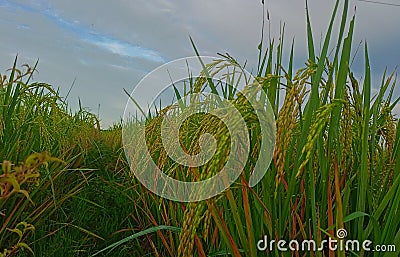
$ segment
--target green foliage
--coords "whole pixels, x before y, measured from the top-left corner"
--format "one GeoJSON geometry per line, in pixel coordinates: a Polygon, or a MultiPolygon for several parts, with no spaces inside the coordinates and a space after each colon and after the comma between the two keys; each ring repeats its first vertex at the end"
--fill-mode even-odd
{"type": "MultiPolygon", "coordinates": [[[[400,245],[400,219],[397,214],[400,202],[399,184],[400,178],[398,157],[400,153],[398,146],[400,137],[398,122],[391,113],[396,102],[391,99],[395,81],[394,74],[383,76],[378,95],[371,97],[371,74],[367,47],[365,43],[365,71],[363,81],[356,80],[349,67],[355,18],[347,21],[348,1],[344,1],[337,42],[332,55],[328,57],[334,24],[338,22],[339,1],[336,1],[321,52],[315,52],[311,25],[307,7],[307,35],[309,59],[304,67],[293,76],[293,45],[287,71],[282,63],[283,33],[277,45],[269,41],[269,49],[263,50],[263,41],[259,46],[259,68],[256,79],[267,95],[275,111],[277,123],[277,140],[273,161],[261,183],[254,188],[249,187],[246,181],[253,167],[247,164],[241,177],[231,188],[218,197],[203,202],[183,204],[161,199],[142,189],[141,196],[143,208],[140,214],[148,217],[153,226],[172,225],[182,228],[180,235],[160,230],[152,252],[157,256],[212,256],[227,252],[233,256],[258,256],[256,241],[266,235],[271,239],[299,240],[298,241],[314,239],[319,244],[328,237],[337,238],[335,231],[342,228],[348,230],[348,239],[370,240],[376,244],[400,245]],[[279,106],[281,96],[285,96],[283,104],[279,106]]],[[[229,148],[229,136],[219,122],[206,114],[193,116],[187,119],[180,128],[181,145],[189,152],[198,152],[198,139],[203,132],[212,133],[220,142],[216,153],[223,153],[199,169],[186,170],[169,159],[162,147],[160,125],[166,111],[175,107],[169,106],[154,117],[148,117],[146,124],[146,134],[147,146],[154,160],[168,175],[181,180],[192,181],[210,169],[220,167],[230,153],[219,150],[229,148]]],[[[301,256],[388,256],[394,253],[325,251],[299,252],[301,256]]],[[[191,82],[187,94],[201,90],[216,92],[228,92],[226,88],[219,90],[202,77],[191,82]]],[[[246,122],[251,136],[251,158],[258,155],[259,132],[256,125],[246,122]]],[[[175,89],[176,97],[182,105],[188,96],[175,89]]],[[[224,56],[226,61],[238,70],[241,68],[231,56],[224,56]]],[[[278,256],[292,256],[292,252],[279,252],[276,248],[271,254],[278,256]]],[[[226,98],[237,103],[240,99],[240,94],[235,93],[226,98]]],[[[222,63],[201,64],[206,70],[222,63]]],[[[244,117],[251,117],[250,113],[240,112],[244,117]]],[[[138,184],[132,176],[134,185],[138,184]]],[[[255,161],[250,158],[249,164],[255,161]]]]}
{"type": "MultiPolygon", "coordinates": [[[[217,137],[217,153],[210,162],[197,169],[187,169],[176,164],[167,155],[161,141],[160,125],[166,111],[173,108],[177,110],[191,100],[189,94],[207,91],[218,93],[235,105],[246,121],[250,136],[250,155],[242,174],[232,186],[217,197],[198,203],[179,203],[160,198],[143,187],[130,172],[122,150],[121,134],[122,124],[117,124],[109,130],[100,130],[97,118],[83,108],[73,115],[61,97],[49,84],[30,82],[36,67],[23,66],[23,70],[18,70],[16,59],[9,75],[0,76],[0,160],[4,160],[0,181],[1,190],[0,201],[0,256],[27,255],[32,251],[39,256],[219,256],[357,256],[395,256],[399,253],[335,251],[297,252],[280,252],[276,249],[267,253],[260,253],[255,244],[266,235],[271,239],[298,240],[315,240],[319,243],[329,237],[336,238],[335,231],[344,227],[348,232],[347,239],[370,240],[375,244],[393,244],[400,250],[400,219],[398,214],[400,196],[400,127],[392,112],[399,99],[392,99],[396,74],[384,74],[377,95],[372,95],[371,71],[367,43],[364,50],[365,69],[362,81],[355,78],[349,67],[355,18],[347,21],[349,0],[342,1],[341,19],[338,18],[340,1],[336,0],[320,53],[317,54],[307,5],[306,11],[308,60],[302,68],[293,73],[294,45],[293,40],[288,65],[283,64],[284,26],[278,42],[267,42],[268,49],[264,49],[265,42],[259,43],[259,61],[254,83],[261,85],[272,106],[276,120],[276,143],[272,162],[264,178],[253,189],[247,182],[257,160],[260,149],[260,125],[255,117],[255,110],[248,105],[237,88],[216,84],[202,77],[190,78],[183,92],[174,87],[178,105],[157,111],[146,119],[146,139],[148,147],[154,160],[164,172],[176,179],[190,181],[209,178],[223,165],[229,155],[230,135],[216,117],[207,114],[207,102],[200,103],[205,113],[189,117],[180,128],[179,134],[182,145],[193,155],[199,151],[199,137],[206,132],[217,137]],[[336,43],[332,44],[332,31],[336,22],[340,25],[336,43]],[[327,51],[333,47],[332,56],[327,51]]],[[[206,75],[211,69],[223,64],[237,71],[243,69],[232,56],[224,55],[221,60],[211,63],[202,63],[206,75]]],[[[239,77],[228,75],[229,85],[235,85],[239,77]]],[[[267,99],[259,99],[261,107],[267,99]]]]}
{"type": "Polygon", "coordinates": [[[7,74],[1,75],[0,88],[0,160],[4,160],[0,177],[0,249],[7,256],[29,253],[21,249],[32,250],[40,256],[53,256],[52,247],[66,256],[75,255],[78,247],[85,248],[79,244],[93,243],[92,247],[121,228],[121,223],[129,214],[129,207],[122,213],[117,205],[111,213],[107,206],[120,204],[130,207],[126,194],[120,197],[114,195],[117,189],[121,192],[123,177],[103,171],[114,168],[122,169],[124,162],[119,160],[121,153],[113,153],[119,141],[109,142],[118,134],[107,132],[103,141],[97,117],[82,108],[74,114],[70,113],[67,105],[51,85],[44,83],[31,82],[37,66],[22,65],[23,70],[17,69],[17,58],[7,74]],[[36,229],[34,233],[28,233],[28,230],[19,230],[19,224],[28,224],[36,229]],[[95,205],[101,193],[106,195],[99,204],[95,205]],[[113,215],[117,216],[115,223],[106,221],[113,215]],[[95,169],[102,169],[103,174],[95,173],[95,169]],[[63,234],[69,236],[71,240],[66,240],[63,234]],[[104,222],[98,221],[101,216],[104,222]],[[83,168],[91,165],[91,169],[83,168]],[[91,211],[93,215],[86,215],[91,211]],[[103,236],[95,234],[100,232],[103,236]],[[22,231],[22,237],[18,231],[22,231]]]}
{"type": "Polygon", "coordinates": [[[2,225],[0,229],[0,242],[6,242],[0,249],[3,252],[1,256],[10,256],[17,252],[20,249],[26,249],[33,253],[32,249],[24,241],[28,231],[34,231],[34,226],[24,221],[20,221],[21,216],[23,216],[27,204],[35,205],[31,197],[41,185],[42,176],[40,168],[44,165],[48,168],[48,162],[53,161],[61,162],[61,161],[46,154],[32,154],[25,160],[23,164],[19,166],[14,166],[10,161],[3,161],[0,176],[0,209],[5,210],[6,211],[0,213],[0,220],[2,225]],[[13,233],[17,234],[18,238],[13,238],[13,233]],[[20,227],[24,227],[21,231],[20,227]]]}

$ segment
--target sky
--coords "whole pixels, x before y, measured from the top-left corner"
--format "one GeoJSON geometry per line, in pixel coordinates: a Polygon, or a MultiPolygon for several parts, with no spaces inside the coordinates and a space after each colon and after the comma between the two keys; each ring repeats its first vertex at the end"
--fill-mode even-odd
{"type": "MultiPolygon", "coordinates": [[[[307,60],[305,6],[305,0],[265,0],[265,9],[261,4],[261,0],[220,0],[206,1],[184,0],[72,0],[68,1],[56,0],[0,0],[0,73],[4,74],[11,67],[16,54],[20,65],[27,63],[32,65],[39,59],[38,72],[34,75],[34,80],[48,83],[59,89],[62,96],[66,97],[71,108],[76,110],[79,98],[84,107],[99,115],[103,129],[121,120],[128,98],[123,89],[131,92],[140,80],[151,71],[161,65],[176,59],[195,55],[188,37],[192,37],[201,55],[215,56],[219,53],[228,53],[242,63],[247,62],[249,70],[257,66],[258,45],[260,41],[263,15],[268,11],[269,15],[265,37],[278,39],[280,24],[285,23],[285,35],[286,41],[284,51],[288,54],[293,37],[295,41],[295,63],[299,68],[307,60]],[[68,93],[74,81],[73,89],[68,93]]],[[[393,71],[400,63],[400,36],[398,24],[400,24],[400,0],[387,0],[388,5],[356,0],[350,0],[349,16],[356,14],[355,36],[353,50],[365,39],[368,43],[375,93],[384,70],[393,71]]],[[[317,51],[327,27],[334,4],[334,0],[308,0],[314,36],[317,51]]],[[[352,70],[362,77],[363,57],[362,46],[353,60],[352,70]]],[[[400,95],[400,90],[397,86],[395,95],[400,95]]],[[[400,105],[395,110],[400,114],[400,105]]]]}

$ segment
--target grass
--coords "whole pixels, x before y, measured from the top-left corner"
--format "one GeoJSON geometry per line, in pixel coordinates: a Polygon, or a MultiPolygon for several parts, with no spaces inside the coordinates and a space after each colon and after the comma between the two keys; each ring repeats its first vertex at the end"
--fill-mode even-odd
{"type": "MultiPolygon", "coordinates": [[[[364,73],[361,79],[355,78],[349,66],[351,62],[355,16],[348,21],[348,0],[336,2],[320,53],[315,52],[310,18],[307,11],[307,25],[308,57],[303,68],[293,72],[294,41],[287,66],[283,61],[284,32],[276,43],[268,41],[268,49],[264,49],[264,41],[259,46],[259,61],[254,83],[263,94],[252,104],[243,96],[255,89],[238,90],[232,87],[241,77],[231,75],[226,77],[226,84],[216,84],[202,77],[190,79],[184,92],[175,89],[178,104],[157,110],[143,122],[133,121],[129,124],[117,124],[109,130],[100,130],[96,117],[83,109],[74,114],[69,111],[67,105],[55,90],[47,84],[31,82],[36,67],[24,66],[24,70],[18,70],[16,61],[7,76],[0,82],[0,160],[5,160],[0,178],[1,193],[0,204],[0,256],[29,256],[31,251],[40,256],[294,256],[397,256],[400,248],[400,219],[398,213],[400,201],[400,128],[392,110],[399,100],[393,98],[393,89],[396,83],[395,73],[383,74],[377,95],[372,95],[371,71],[367,42],[364,46],[364,73]],[[232,141],[227,129],[218,118],[207,113],[209,106],[207,101],[198,102],[203,114],[189,116],[179,130],[180,142],[188,153],[195,154],[200,151],[198,140],[205,132],[213,134],[217,140],[216,153],[210,161],[198,168],[190,168],[176,164],[166,153],[161,141],[160,123],[166,118],[167,110],[175,110],[174,115],[179,115],[182,107],[191,100],[190,93],[215,92],[229,100],[237,108],[244,119],[250,136],[250,151],[242,173],[232,186],[221,194],[205,201],[184,203],[164,199],[148,191],[131,173],[123,151],[121,138],[123,126],[145,126],[147,144],[137,147],[130,157],[137,158],[133,163],[140,165],[141,151],[147,146],[153,159],[163,171],[180,180],[197,181],[212,177],[234,152],[230,148],[232,141]],[[316,240],[318,244],[329,237],[337,239],[336,230],[346,228],[348,239],[370,240],[375,244],[395,245],[398,252],[334,251],[280,251],[275,247],[272,251],[262,252],[257,249],[257,242],[266,234],[270,240],[316,240]],[[255,115],[258,108],[268,109],[266,98],[270,101],[276,120],[276,139],[272,162],[262,180],[254,187],[249,186],[249,178],[258,160],[263,143],[261,126],[255,115]],[[337,22],[339,26],[337,41],[333,43],[332,29],[337,22]],[[16,182],[8,178],[22,170],[23,176],[16,182]],[[20,188],[11,195],[10,188],[20,188]]],[[[238,73],[244,68],[227,54],[216,63],[204,64],[205,74],[214,72],[222,66],[238,73]]]]}
{"type": "Polygon", "coordinates": [[[83,109],[75,113],[70,113],[66,104],[55,90],[48,84],[30,82],[36,67],[22,66],[23,70],[17,69],[17,59],[8,74],[3,76],[0,85],[0,125],[0,159],[4,161],[1,175],[0,222],[0,249],[6,257],[13,253],[24,254],[18,244],[22,242],[29,242],[29,248],[39,256],[68,256],[85,255],[93,249],[104,247],[114,238],[121,239],[120,235],[128,235],[130,230],[124,231],[125,227],[120,224],[126,221],[130,222],[129,216],[134,207],[131,201],[132,194],[128,191],[127,179],[122,175],[124,166],[118,141],[118,126],[113,130],[100,132],[97,117],[83,109]],[[9,229],[16,229],[21,222],[31,225],[34,231],[25,231],[21,238],[9,229]],[[38,166],[33,170],[27,169],[27,162],[33,158],[37,158],[45,165],[38,166]],[[14,193],[11,189],[21,189],[14,193]],[[14,170],[11,174],[8,170],[14,170]]]}

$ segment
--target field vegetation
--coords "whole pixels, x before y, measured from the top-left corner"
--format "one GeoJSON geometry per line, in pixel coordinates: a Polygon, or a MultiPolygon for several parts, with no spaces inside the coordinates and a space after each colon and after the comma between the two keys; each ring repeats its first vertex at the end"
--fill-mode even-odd
{"type": "MultiPolygon", "coordinates": [[[[258,69],[253,75],[271,104],[276,120],[276,142],[272,161],[264,178],[253,188],[247,184],[260,150],[260,130],[253,110],[241,96],[245,91],[239,93],[222,87],[217,91],[236,105],[245,119],[250,136],[250,152],[248,161],[237,181],[220,195],[201,202],[185,203],[164,199],[148,191],[131,173],[123,149],[121,135],[124,124],[117,124],[106,130],[100,129],[98,118],[83,108],[73,113],[55,88],[45,83],[32,82],[36,66],[19,66],[18,61],[0,79],[0,159],[2,163],[0,174],[0,256],[73,256],[330,256],[397,256],[400,249],[400,131],[399,122],[392,112],[399,100],[393,94],[396,81],[395,73],[384,73],[380,85],[372,84],[367,42],[363,45],[364,71],[363,76],[357,79],[349,67],[354,54],[353,41],[355,16],[348,20],[348,1],[336,1],[320,52],[316,52],[309,15],[307,11],[307,26],[308,58],[302,68],[294,70],[294,41],[289,53],[289,60],[284,60],[284,28],[277,42],[260,42],[258,69]],[[256,243],[266,235],[272,240],[315,240],[319,243],[329,237],[338,239],[336,231],[344,228],[348,232],[347,239],[370,240],[375,244],[395,245],[397,250],[393,252],[314,251],[259,251],[256,243]],[[338,25],[338,35],[332,35],[334,24],[338,25]],[[378,94],[372,95],[372,88],[378,88],[378,94]]],[[[214,175],[215,168],[223,165],[229,152],[225,150],[230,141],[225,128],[207,114],[191,116],[180,128],[180,139],[190,154],[198,151],[198,140],[201,133],[210,133],[221,139],[217,151],[220,155],[202,167],[190,173],[185,167],[178,167],[166,156],[160,140],[160,124],[169,106],[145,119],[147,146],[153,159],[170,175],[180,179],[204,179],[214,175]]],[[[176,90],[176,98],[183,102],[189,93],[210,91],[214,85],[201,76],[190,81],[187,92],[183,95],[176,90]]],[[[243,67],[231,55],[222,55],[219,63],[207,64],[206,68],[223,64],[239,70],[243,67]]],[[[235,86],[235,78],[231,78],[231,84],[235,86]]],[[[261,104],[267,100],[259,98],[261,104]]]]}

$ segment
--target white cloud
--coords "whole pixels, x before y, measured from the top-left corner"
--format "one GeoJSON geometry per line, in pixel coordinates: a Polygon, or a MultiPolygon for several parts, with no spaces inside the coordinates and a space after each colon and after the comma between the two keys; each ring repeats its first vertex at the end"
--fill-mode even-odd
{"type": "Polygon", "coordinates": [[[116,40],[105,38],[107,39],[100,40],[94,41],[96,40],[89,40],[88,42],[92,43],[115,54],[122,55],[120,56],[127,57],[131,57],[147,59],[150,61],[158,62],[160,63],[165,61],[163,57],[162,57],[156,52],[151,50],[145,49],[141,47],[132,45],[128,43],[124,42],[120,42],[116,40]]]}

